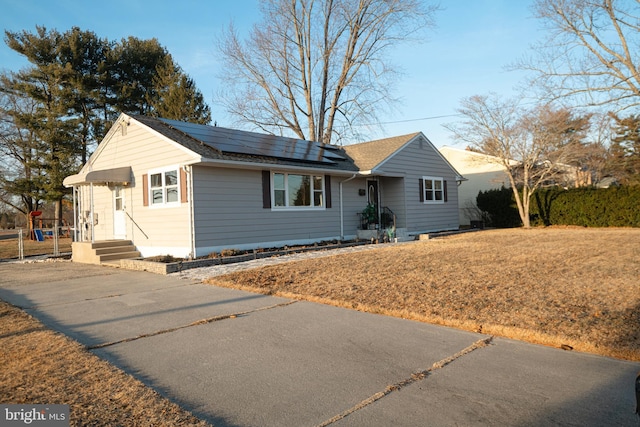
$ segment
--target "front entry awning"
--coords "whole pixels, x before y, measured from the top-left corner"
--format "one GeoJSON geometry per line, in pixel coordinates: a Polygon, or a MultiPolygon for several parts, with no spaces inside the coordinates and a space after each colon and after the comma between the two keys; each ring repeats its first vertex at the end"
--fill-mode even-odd
{"type": "Polygon", "coordinates": [[[69,176],[64,179],[63,183],[65,187],[71,187],[75,185],[110,183],[118,183],[127,184],[132,181],[132,170],[130,166],[116,168],[92,171],[69,176]]]}

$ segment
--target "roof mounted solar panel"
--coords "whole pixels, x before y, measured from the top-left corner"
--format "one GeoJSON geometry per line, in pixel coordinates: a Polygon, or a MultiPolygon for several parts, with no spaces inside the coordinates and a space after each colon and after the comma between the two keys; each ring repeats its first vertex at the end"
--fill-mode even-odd
{"type": "Polygon", "coordinates": [[[325,158],[332,159],[346,160],[345,156],[337,152],[333,152],[329,150],[325,147],[323,147],[323,155],[325,158]]]}
{"type": "Polygon", "coordinates": [[[335,165],[335,160],[342,160],[346,159],[336,150],[330,150],[320,143],[316,142],[264,134],[255,133],[205,125],[183,122],[167,119],[160,119],[165,123],[197,140],[222,152],[268,157],[285,160],[291,160],[304,162],[321,163],[335,165]]]}

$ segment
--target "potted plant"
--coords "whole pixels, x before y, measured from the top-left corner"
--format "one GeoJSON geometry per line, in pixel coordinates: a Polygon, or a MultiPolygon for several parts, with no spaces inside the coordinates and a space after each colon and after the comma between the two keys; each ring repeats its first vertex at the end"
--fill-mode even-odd
{"type": "Polygon", "coordinates": [[[367,224],[371,229],[372,225],[374,228],[378,221],[377,209],[375,204],[369,203],[362,212],[362,216],[363,222],[367,224]]]}

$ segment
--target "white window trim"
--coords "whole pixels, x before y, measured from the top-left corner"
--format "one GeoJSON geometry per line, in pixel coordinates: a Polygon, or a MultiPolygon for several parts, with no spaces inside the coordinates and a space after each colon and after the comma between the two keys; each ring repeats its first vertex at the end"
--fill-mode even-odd
{"type": "MultiPolygon", "coordinates": [[[[308,173],[304,172],[295,172],[271,171],[271,211],[307,211],[314,210],[312,211],[325,210],[326,208],[326,199],[325,176],[321,174],[308,173]],[[322,206],[276,206],[275,201],[275,191],[276,191],[274,178],[275,174],[285,174],[285,201],[287,204],[289,199],[288,188],[288,175],[307,175],[312,178],[316,176],[322,179],[322,206]]],[[[313,179],[311,179],[311,199],[314,199],[313,179]]]]}
{"type": "Polygon", "coordinates": [[[423,183],[423,190],[422,188],[423,194],[424,204],[444,204],[445,202],[444,197],[445,199],[444,188],[444,177],[424,176],[422,177],[423,183]],[[441,190],[442,196],[441,200],[428,200],[426,196],[427,188],[426,181],[441,181],[441,190]]]}
{"type": "Polygon", "coordinates": [[[148,171],[148,199],[150,208],[158,208],[177,207],[181,205],[181,181],[180,166],[177,165],[153,169],[148,171]],[[164,201],[166,194],[165,172],[175,171],[176,173],[177,201],[169,202],[164,201]],[[153,189],[158,187],[152,188],[152,174],[162,174],[163,203],[153,203],[153,189]]]}

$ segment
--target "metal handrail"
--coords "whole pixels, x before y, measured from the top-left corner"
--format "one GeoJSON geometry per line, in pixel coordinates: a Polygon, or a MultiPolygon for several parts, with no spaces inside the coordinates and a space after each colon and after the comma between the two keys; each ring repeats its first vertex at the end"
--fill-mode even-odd
{"type": "Polygon", "coordinates": [[[395,229],[396,221],[396,216],[394,212],[389,208],[385,206],[384,208],[383,206],[380,215],[380,220],[381,228],[389,228],[389,226],[393,226],[395,229]]]}
{"type": "Polygon", "coordinates": [[[370,222],[363,216],[361,212],[356,213],[360,219],[360,229],[366,229],[370,223],[378,224],[380,229],[384,229],[393,226],[395,229],[396,223],[396,215],[390,208],[386,207],[382,207],[378,216],[374,222],[370,222]]]}
{"type": "Polygon", "coordinates": [[[132,222],[140,231],[148,240],[149,238],[149,237],[141,228],[137,223],[126,210],[123,210],[123,211],[132,222]]]}

